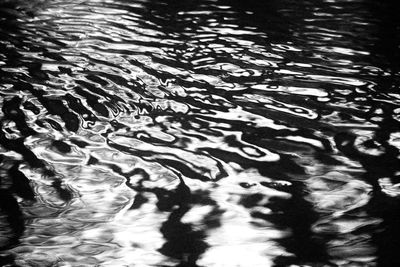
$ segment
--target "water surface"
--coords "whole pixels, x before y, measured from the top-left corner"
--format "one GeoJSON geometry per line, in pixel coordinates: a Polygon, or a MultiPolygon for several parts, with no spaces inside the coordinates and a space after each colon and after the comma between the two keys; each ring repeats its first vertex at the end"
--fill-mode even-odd
{"type": "Polygon", "coordinates": [[[396,266],[400,264],[399,116],[400,112],[399,77],[399,5],[394,1],[346,0],[304,1],[209,0],[173,1],[82,0],[78,1],[58,0],[4,1],[0,2],[0,153],[0,265],[18,266],[396,266]]]}

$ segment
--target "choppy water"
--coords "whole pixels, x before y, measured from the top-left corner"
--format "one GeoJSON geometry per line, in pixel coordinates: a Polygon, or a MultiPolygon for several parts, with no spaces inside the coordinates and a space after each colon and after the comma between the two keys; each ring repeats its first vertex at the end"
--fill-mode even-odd
{"type": "Polygon", "coordinates": [[[4,1],[0,5],[0,116],[1,120],[0,143],[1,162],[0,169],[0,265],[11,266],[355,266],[400,266],[400,172],[399,156],[400,138],[399,123],[400,9],[396,1],[342,0],[309,1],[247,0],[134,1],[120,0],[54,0],[4,1]]]}

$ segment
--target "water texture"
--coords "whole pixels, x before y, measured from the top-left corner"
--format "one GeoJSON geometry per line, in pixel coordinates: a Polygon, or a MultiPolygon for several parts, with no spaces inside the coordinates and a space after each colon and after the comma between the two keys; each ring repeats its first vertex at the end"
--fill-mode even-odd
{"type": "Polygon", "coordinates": [[[192,0],[184,1],[162,0],[41,0],[21,1],[1,0],[0,9],[0,266],[357,266],[400,266],[400,126],[400,75],[400,8],[396,1],[348,0],[297,1],[293,0],[192,0]]]}

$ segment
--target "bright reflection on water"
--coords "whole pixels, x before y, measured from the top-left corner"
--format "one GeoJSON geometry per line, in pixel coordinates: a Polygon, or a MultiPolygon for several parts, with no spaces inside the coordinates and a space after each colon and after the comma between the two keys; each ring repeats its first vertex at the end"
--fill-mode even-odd
{"type": "Polygon", "coordinates": [[[87,0],[83,1],[51,0],[14,1],[0,0],[0,92],[1,96],[0,167],[0,266],[17,266],[400,266],[399,115],[400,111],[399,78],[399,7],[396,1],[349,0],[303,1],[209,0],[171,1],[87,0]]]}

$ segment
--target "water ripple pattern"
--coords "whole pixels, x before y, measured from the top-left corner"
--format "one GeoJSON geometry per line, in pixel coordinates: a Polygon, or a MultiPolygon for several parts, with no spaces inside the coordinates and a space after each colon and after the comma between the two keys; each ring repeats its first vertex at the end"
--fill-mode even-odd
{"type": "Polygon", "coordinates": [[[400,156],[399,33],[398,4],[388,0],[378,3],[368,0],[281,1],[197,0],[184,1],[122,0],[46,0],[18,1],[0,0],[0,265],[17,266],[400,266],[400,216],[400,156]]]}

